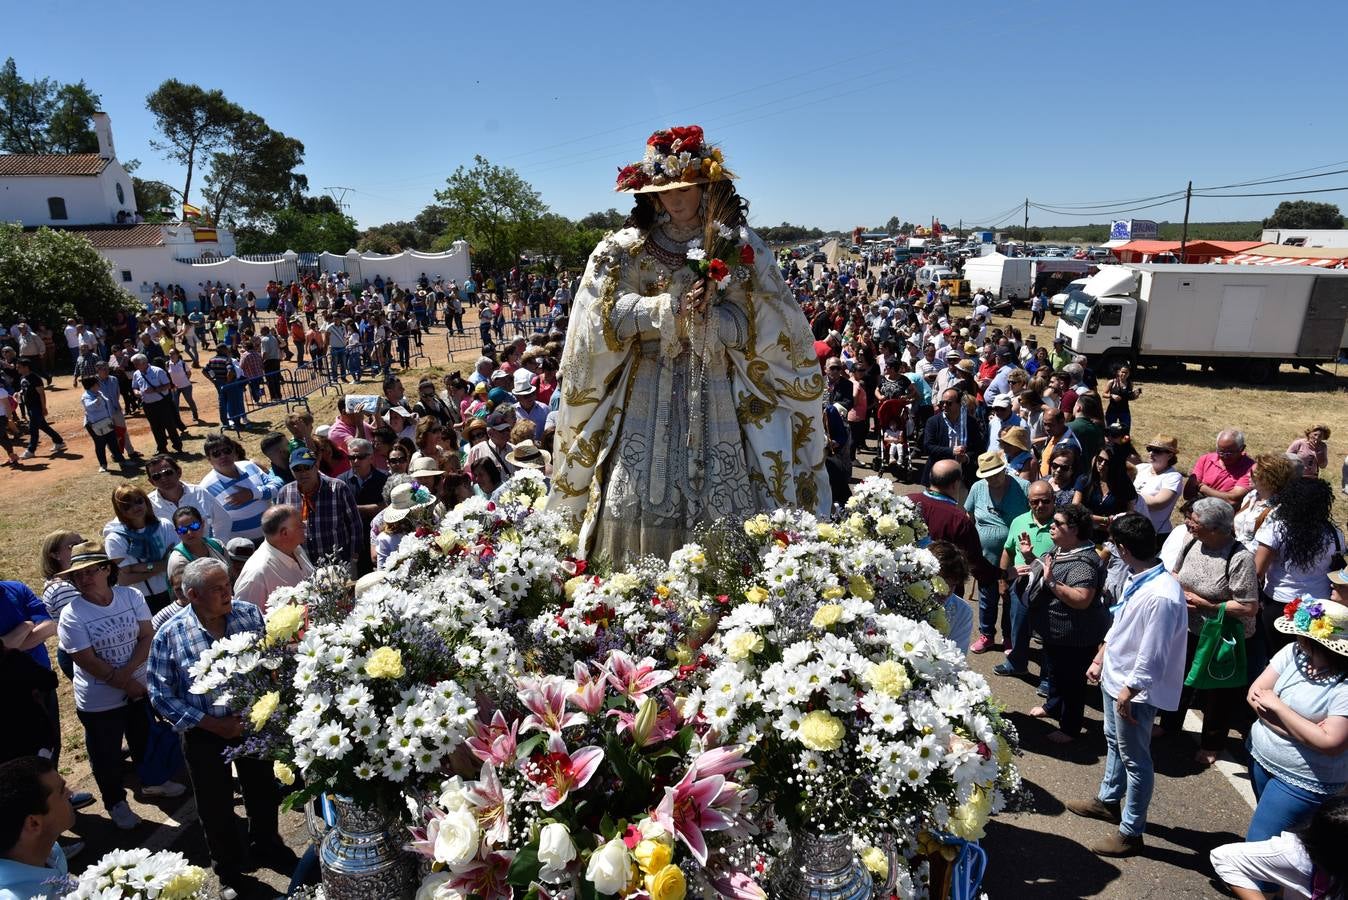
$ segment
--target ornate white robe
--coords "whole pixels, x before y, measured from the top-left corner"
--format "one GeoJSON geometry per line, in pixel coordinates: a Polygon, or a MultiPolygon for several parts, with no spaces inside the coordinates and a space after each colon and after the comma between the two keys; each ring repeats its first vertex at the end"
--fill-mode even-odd
{"type": "Polygon", "coordinates": [[[788,505],[827,515],[832,501],[825,471],[821,398],[825,389],[808,325],[765,244],[749,231],[755,262],[736,271],[703,329],[680,329],[677,312],[680,297],[696,278],[686,265],[663,262],[647,249],[647,236],[631,227],[605,237],[592,254],[574,302],[561,367],[562,381],[549,508],[569,515],[578,530],[581,555],[622,563],[647,554],[663,558],[690,539],[690,531],[697,523],[742,517],[788,505]]]}

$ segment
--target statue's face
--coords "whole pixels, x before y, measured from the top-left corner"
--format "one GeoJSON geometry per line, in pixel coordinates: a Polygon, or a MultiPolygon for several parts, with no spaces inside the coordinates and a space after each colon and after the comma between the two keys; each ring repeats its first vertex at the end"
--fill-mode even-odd
{"type": "Polygon", "coordinates": [[[702,189],[700,185],[692,185],[687,187],[658,192],[656,198],[671,219],[674,224],[685,226],[698,223],[702,189]]]}

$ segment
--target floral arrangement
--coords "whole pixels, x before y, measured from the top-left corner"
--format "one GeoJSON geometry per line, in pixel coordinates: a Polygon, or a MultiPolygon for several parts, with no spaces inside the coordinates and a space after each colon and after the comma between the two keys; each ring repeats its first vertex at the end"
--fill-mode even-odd
{"type": "Polygon", "coordinates": [[[645,153],[642,160],[619,169],[616,186],[617,191],[637,191],[650,186],[659,186],[681,182],[717,181],[733,177],[732,173],[725,169],[722,151],[707,144],[701,126],[691,125],[655,131],[647,140],[645,153]]]}
{"type": "Polygon", "coordinates": [[[1331,639],[1335,631],[1333,623],[1326,615],[1326,610],[1321,602],[1298,597],[1284,606],[1283,615],[1290,619],[1296,629],[1318,639],[1331,639]]]}
{"type": "Polygon", "coordinates": [[[189,863],[181,853],[169,851],[152,852],[144,849],[113,850],[78,876],[66,879],[66,883],[57,886],[61,896],[73,900],[195,900],[202,897],[206,871],[189,863]]]}
{"type": "Polygon", "coordinates": [[[283,782],[303,773],[307,792],[331,791],[411,810],[411,849],[429,859],[426,897],[766,897],[793,831],[842,829],[853,834],[863,861],[877,873],[906,858],[896,879],[903,897],[921,889],[922,867],[915,860],[943,833],[973,840],[1017,783],[1014,731],[943,631],[942,585],[918,509],[878,478],[864,482],[832,521],[789,509],[706,528],[667,560],[645,560],[620,570],[575,558],[576,535],[546,506],[543,482],[531,471],[509,480],[495,502],[469,499],[436,526],[406,537],[381,580],[355,597],[325,569],[304,586],[272,596],[264,635],[227,637],[202,659],[193,690],[222,691],[250,723],[242,751],[272,759],[283,782]]]}
{"type": "Polygon", "coordinates": [[[710,252],[703,247],[704,239],[700,238],[690,241],[686,253],[687,265],[696,274],[707,279],[720,290],[727,287],[732,277],[746,278],[755,261],[755,251],[750,242],[747,228],[734,229],[718,222],[713,222],[708,230],[708,246],[712,248],[710,252]]]}

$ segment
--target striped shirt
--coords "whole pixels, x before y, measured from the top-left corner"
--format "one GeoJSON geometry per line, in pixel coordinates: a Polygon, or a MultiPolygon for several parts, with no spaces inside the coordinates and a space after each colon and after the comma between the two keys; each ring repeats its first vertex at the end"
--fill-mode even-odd
{"type": "MultiPolygon", "coordinates": [[[[212,695],[193,694],[190,690],[193,680],[189,670],[216,639],[202,626],[194,608],[183,608],[164,623],[153,639],[148,662],[146,682],[151,703],[178,733],[198,726],[205,716],[226,717],[233,713],[227,706],[217,704],[212,695]]],[[[244,632],[264,633],[264,622],[260,609],[252,604],[235,599],[226,621],[225,637],[244,632]]]]}
{"type": "Polygon", "coordinates": [[[238,477],[229,478],[212,469],[202,480],[199,486],[218,502],[231,519],[231,526],[227,534],[217,532],[214,536],[224,543],[237,536],[257,541],[262,540],[261,519],[281,485],[280,481],[250,461],[242,460],[235,463],[238,477]],[[253,497],[236,506],[228,497],[239,488],[247,489],[253,497]]]}

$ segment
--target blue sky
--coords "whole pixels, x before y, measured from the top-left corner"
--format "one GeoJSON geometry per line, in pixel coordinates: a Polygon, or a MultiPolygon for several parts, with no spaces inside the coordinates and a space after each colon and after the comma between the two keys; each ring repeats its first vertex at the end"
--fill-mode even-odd
{"type": "MultiPolygon", "coordinates": [[[[347,186],[349,210],[362,226],[415,216],[454,168],[478,154],[520,171],[553,210],[573,217],[626,202],[610,191],[617,166],[637,158],[651,129],[698,122],[725,151],[758,224],[801,223],[832,229],[883,223],[892,214],[914,222],[972,220],[1006,212],[1027,197],[1047,205],[1111,203],[1197,186],[1217,185],[1321,167],[1348,159],[1348,123],[1343,116],[1342,5],[1314,1],[1286,7],[1207,2],[858,4],[424,3],[265,3],[242,0],[217,8],[161,2],[105,3],[46,0],[6,4],[4,54],[15,56],[21,75],[87,81],[111,115],[119,157],[141,159],[140,175],[182,184],[183,172],[150,149],[154,126],[143,98],[167,77],[215,88],[305,144],[310,187],[347,186]]],[[[1261,218],[1280,197],[1195,199],[1195,221],[1261,218]]],[[[1031,209],[1031,224],[1105,221],[1109,212],[1074,217],[1031,209]]],[[[1344,174],[1245,191],[1348,186],[1344,174]]],[[[1183,202],[1132,214],[1178,221],[1183,202]]],[[[1348,204],[1347,192],[1302,198],[1348,204]]]]}

